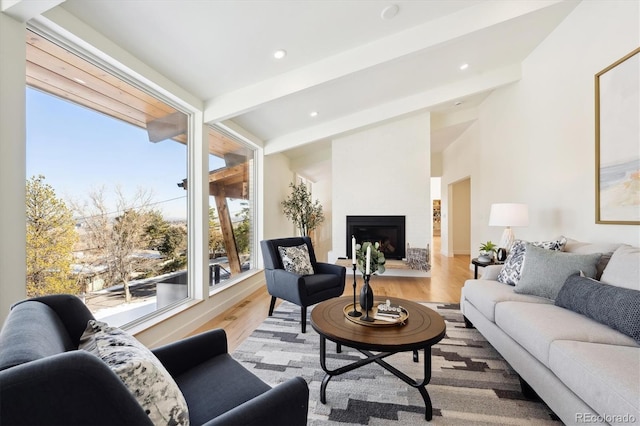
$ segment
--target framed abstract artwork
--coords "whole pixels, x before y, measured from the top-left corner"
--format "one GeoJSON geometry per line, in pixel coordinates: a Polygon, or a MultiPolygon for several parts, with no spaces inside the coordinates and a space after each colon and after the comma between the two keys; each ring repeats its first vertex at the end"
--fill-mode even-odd
{"type": "Polygon", "coordinates": [[[596,224],[623,224],[636,225],[640,224],[640,47],[595,75],[595,130],[596,152],[596,224]]]}

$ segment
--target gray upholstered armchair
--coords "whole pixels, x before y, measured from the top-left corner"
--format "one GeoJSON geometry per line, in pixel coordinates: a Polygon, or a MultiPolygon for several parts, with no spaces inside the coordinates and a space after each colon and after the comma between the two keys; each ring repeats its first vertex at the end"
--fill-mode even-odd
{"type": "Polygon", "coordinates": [[[302,333],[306,332],[307,307],[328,299],[340,296],[344,293],[346,269],[341,266],[327,263],[317,262],[313,247],[309,237],[293,237],[289,238],[266,240],[261,241],[262,254],[264,262],[266,281],[268,292],[272,296],[269,311],[269,317],[273,314],[275,303],[277,298],[289,301],[301,307],[301,329],[302,333]],[[286,270],[279,248],[287,248],[301,246],[306,245],[307,250],[312,270],[305,274],[290,272],[286,270]]]}

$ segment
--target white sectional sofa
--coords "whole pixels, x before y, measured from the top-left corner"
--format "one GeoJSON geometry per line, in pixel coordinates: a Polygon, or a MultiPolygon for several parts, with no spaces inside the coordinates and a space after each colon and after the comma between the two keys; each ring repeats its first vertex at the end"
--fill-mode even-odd
{"type": "Polygon", "coordinates": [[[475,326],[510,364],[523,380],[523,392],[533,390],[565,424],[640,424],[640,249],[626,245],[612,244],[591,244],[559,238],[554,250],[547,244],[537,244],[543,248],[519,241],[521,258],[518,266],[517,255],[512,249],[505,265],[486,266],[480,279],[467,280],[462,290],[461,309],[469,326],[475,326]],[[520,269],[514,286],[499,281],[512,281],[514,265],[520,269]],[[599,282],[579,275],[595,276],[599,282]]]}

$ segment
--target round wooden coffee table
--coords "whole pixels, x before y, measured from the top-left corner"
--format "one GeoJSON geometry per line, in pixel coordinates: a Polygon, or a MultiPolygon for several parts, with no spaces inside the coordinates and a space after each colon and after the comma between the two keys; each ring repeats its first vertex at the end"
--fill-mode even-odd
{"type": "MultiPolygon", "coordinates": [[[[345,317],[344,308],[353,301],[351,297],[341,297],[325,301],[315,306],[311,313],[311,325],[320,336],[320,364],[326,374],[321,385],[320,398],[322,403],[326,403],[326,387],[331,377],[348,372],[365,365],[375,362],[411,386],[418,389],[425,403],[425,420],[432,420],[432,405],[426,387],[431,377],[431,346],[437,343],[445,336],[446,328],[443,318],[436,312],[420,304],[399,298],[387,298],[395,305],[402,305],[407,311],[409,316],[404,325],[380,327],[358,324],[345,317]],[[424,379],[417,381],[387,363],[382,359],[399,352],[414,351],[414,361],[418,363],[418,353],[420,349],[424,349],[424,379]],[[359,350],[366,357],[355,362],[333,370],[328,369],[326,365],[326,339],[335,342],[338,346],[338,353],[343,345],[359,350]]],[[[376,299],[374,306],[385,301],[376,299]]]]}

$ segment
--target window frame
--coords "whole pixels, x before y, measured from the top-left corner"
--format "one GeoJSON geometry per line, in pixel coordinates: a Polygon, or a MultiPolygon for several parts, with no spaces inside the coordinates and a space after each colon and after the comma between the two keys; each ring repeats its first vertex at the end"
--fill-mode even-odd
{"type": "MultiPolygon", "coordinates": [[[[35,21],[27,23],[26,30],[35,33],[128,84],[167,104],[186,115],[188,124],[186,148],[187,178],[193,183],[187,187],[187,245],[188,249],[187,266],[187,298],[181,300],[142,316],[122,326],[126,330],[142,330],[158,323],[203,300],[208,297],[208,265],[198,258],[197,253],[203,253],[207,246],[207,240],[204,236],[208,228],[208,189],[208,156],[208,152],[203,122],[204,113],[201,109],[190,104],[176,95],[145,78],[119,62],[96,49],[88,49],[82,41],[76,42],[35,21]]],[[[32,87],[25,83],[25,87],[32,87]]]]}
{"type": "MultiPolygon", "coordinates": [[[[259,147],[254,143],[236,131],[222,123],[214,123],[212,124],[205,124],[205,126],[228,137],[251,151],[252,155],[249,160],[250,164],[248,169],[249,175],[248,179],[250,196],[248,200],[251,226],[250,249],[251,256],[249,269],[233,276],[223,284],[218,286],[214,286],[209,292],[209,298],[240,282],[257,272],[259,268],[259,263],[258,259],[259,253],[258,249],[259,245],[258,207],[257,174],[258,161],[259,157],[259,147]]],[[[209,168],[208,163],[208,159],[210,154],[207,149],[207,177],[209,168]]],[[[207,212],[209,204],[209,192],[206,190],[207,200],[207,212]]],[[[208,221],[207,223],[207,232],[208,230],[208,221]]]]}

